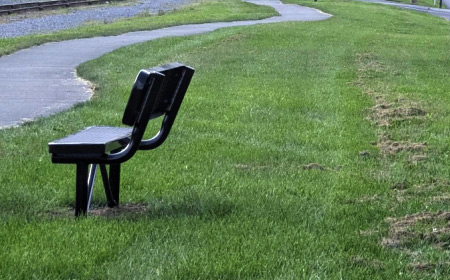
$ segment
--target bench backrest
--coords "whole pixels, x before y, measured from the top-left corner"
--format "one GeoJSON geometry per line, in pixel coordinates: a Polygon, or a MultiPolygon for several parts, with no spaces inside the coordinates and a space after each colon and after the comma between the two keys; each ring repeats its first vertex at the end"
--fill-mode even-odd
{"type": "MultiPolygon", "coordinates": [[[[195,70],[180,63],[171,63],[145,70],[142,71],[145,73],[157,72],[165,76],[158,94],[153,103],[149,119],[154,119],[163,116],[160,130],[153,138],[146,140],[142,140],[140,144],[139,149],[143,150],[154,149],[164,142],[168,135],[174,122],[195,70]]],[[[136,87],[133,87],[132,93],[126,107],[122,122],[126,125],[133,125],[137,118],[138,107],[140,102],[136,102],[137,98],[135,97],[133,92],[136,87]]],[[[140,87],[139,83],[137,83],[136,89],[140,87]]],[[[139,95],[139,90],[137,90],[138,95],[139,95]]],[[[139,80],[140,73],[137,80],[139,80]]]]}
{"type": "Polygon", "coordinates": [[[155,99],[151,109],[150,120],[166,114],[177,113],[185,94],[193,74],[194,70],[180,63],[172,63],[140,71],[133,86],[123,117],[122,123],[129,126],[134,126],[137,120],[145,98],[145,94],[149,89],[150,84],[149,77],[151,73],[157,72],[165,76],[158,94],[153,96],[155,99]]]}
{"type": "Polygon", "coordinates": [[[107,155],[105,161],[110,163],[117,162],[124,162],[133,156],[137,149],[147,150],[155,148],[162,144],[167,137],[169,133],[195,70],[180,63],[172,63],[140,71],[133,86],[122,120],[122,123],[129,126],[133,126],[133,130],[127,146],[118,153],[107,155]],[[146,140],[142,140],[144,134],[149,120],[160,116],[164,116],[162,122],[161,129],[153,138],[146,140]]]}

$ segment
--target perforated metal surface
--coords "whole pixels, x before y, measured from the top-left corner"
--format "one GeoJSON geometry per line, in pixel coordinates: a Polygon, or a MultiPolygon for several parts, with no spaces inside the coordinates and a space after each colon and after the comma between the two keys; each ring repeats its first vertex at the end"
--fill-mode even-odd
{"type": "Polygon", "coordinates": [[[122,142],[131,136],[132,128],[113,127],[99,126],[97,127],[89,127],[76,133],[49,143],[49,149],[50,153],[100,153],[105,153],[122,146],[121,142],[122,142]]]}

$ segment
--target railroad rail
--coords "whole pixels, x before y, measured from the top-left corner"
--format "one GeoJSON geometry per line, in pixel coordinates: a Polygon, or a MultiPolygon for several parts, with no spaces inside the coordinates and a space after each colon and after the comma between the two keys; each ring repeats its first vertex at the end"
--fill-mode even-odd
{"type": "MultiPolygon", "coordinates": [[[[72,7],[89,5],[102,4],[107,2],[111,2],[112,0],[51,0],[53,1],[44,1],[32,2],[16,4],[4,5],[0,5],[0,15],[6,15],[16,13],[20,13],[32,11],[38,11],[51,9],[72,7]]],[[[113,0],[114,1],[123,1],[121,0],[113,0]]]]}

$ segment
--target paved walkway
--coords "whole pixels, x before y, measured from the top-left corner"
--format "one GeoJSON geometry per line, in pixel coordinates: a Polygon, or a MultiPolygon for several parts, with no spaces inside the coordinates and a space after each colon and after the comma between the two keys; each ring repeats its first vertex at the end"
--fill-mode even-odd
{"type": "MultiPolygon", "coordinates": [[[[442,0],[443,5],[445,5],[447,9],[450,9],[450,0],[442,0]]],[[[439,3],[439,0],[437,0],[437,3],[439,3]]]]}
{"type": "MultiPolygon", "coordinates": [[[[450,11],[449,9],[445,9],[433,8],[415,5],[404,4],[391,1],[381,0],[358,0],[364,2],[369,2],[387,5],[394,6],[406,9],[413,10],[426,13],[449,20],[450,20],[450,11]]],[[[450,0],[443,0],[444,2],[443,3],[450,6],[450,0]]]]}
{"type": "Polygon", "coordinates": [[[314,21],[327,19],[331,16],[314,9],[293,5],[283,4],[277,0],[244,0],[255,4],[271,6],[279,12],[280,16],[262,20],[210,23],[186,25],[166,28],[150,31],[133,32],[117,36],[90,38],[51,43],[46,44],[17,52],[11,55],[0,57],[0,128],[17,125],[40,116],[46,116],[69,108],[75,104],[89,99],[92,93],[87,84],[78,79],[74,70],[77,65],[100,56],[123,46],[165,37],[193,35],[212,31],[220,28],[290,21],[314,21]]]}

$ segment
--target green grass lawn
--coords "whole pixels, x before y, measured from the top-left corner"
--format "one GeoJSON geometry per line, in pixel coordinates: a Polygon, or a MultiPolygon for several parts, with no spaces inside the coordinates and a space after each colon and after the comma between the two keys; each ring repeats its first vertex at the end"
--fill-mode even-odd
{"type": "MultiPolygon", "coordinates": [[[[96,84],[97,93],[91,101],[63,113],[15,128],[0,131],[0,259],[0,279],[447,279],[450,272],[449,257],[449,165],[450,81],[448,47],[450,43],[450,22],[429,15],[377,5],[343,1],[305,2],[292,0],[288,2],[311,5],[335,16],[323,22],[284,23],[224,29],[204,35],[164,39],[126,47],[80,66],[77,72],[96,84]],[[118,125],[132,84],[139,69],[179,60],[197,70],[170,136],[164,145],[153,151],[142,151],[124,165],[121,200],[130,210],[118,215],[95,215],[76,220],[73,216],[75,166],[51,165],[47,149],[47,142],[90,125],[118,125]]],[[[101,207],[105,201],[99,183],[94,194],[94,207],[101,207]]]]}

